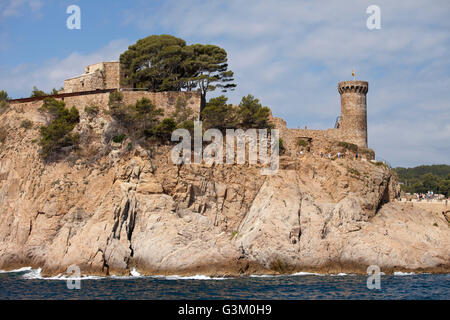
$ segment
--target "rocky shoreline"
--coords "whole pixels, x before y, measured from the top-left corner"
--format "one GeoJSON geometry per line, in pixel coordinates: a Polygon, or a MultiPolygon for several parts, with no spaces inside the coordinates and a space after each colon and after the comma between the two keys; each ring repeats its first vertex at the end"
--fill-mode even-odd
{"type": "Polygon", "coordinates": [[[7,123],[11,132],[0,151],[0,270],[10,270],[28,266],[41,269],[44,276],[62,275],[71,264],[79,266],[83,275],[129,275],[134,268],[142,275],[190,275],[231,276],[257,274],[284,274],[302,272],[366,274],[368,265],[378,265],[386,275],[395,271],[448,273],[450,269],[450,227],[442,214],[419,209],[394,201],[399,192],[396,176],[388,167],[346,158],[334,160],[324,159],[312,153],[300,157],[282,156],[278,173],[272,176],[261,176],[259,167],[247,165],[173,165],[170,160],[170,145],[128,147],[130,141],[106,145],[103,139],[110,123],[106,115],[91,121],[85,116],[77,128],[82,138],[89,135],[89,141],[76,152],[69,153],[64,160],[45,164],[39,157],[37,144],[33,142],[38,134],[37,127],[29,130],[19,127],[25,116],[37,123],[42,120],[38,112],[25,114],[12,110],[0,116],[3,123],[7,123]]]}

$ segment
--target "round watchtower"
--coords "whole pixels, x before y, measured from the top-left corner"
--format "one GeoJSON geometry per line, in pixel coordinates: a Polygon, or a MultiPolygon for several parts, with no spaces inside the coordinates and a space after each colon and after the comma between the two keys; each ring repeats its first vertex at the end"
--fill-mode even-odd
{"type": "Polygon", "coordinates": [[[353,143],[363,148],[367,148],[367,116],[366,95],[368,91],[368,82],[364,81],[344,81],[338,83],[338,88],[341,98],[341,115],[339,125],[339,129],[342,133],[342,140],[348,142],[353,143]]]}

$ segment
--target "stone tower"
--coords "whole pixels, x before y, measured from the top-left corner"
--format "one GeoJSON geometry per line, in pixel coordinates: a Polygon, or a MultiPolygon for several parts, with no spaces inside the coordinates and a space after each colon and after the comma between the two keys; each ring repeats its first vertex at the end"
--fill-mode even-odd
{"type": "Polygon", "coordinates": [[[348,142],[353,143],[363,148],[367,148],[367,116],[366,95],[368,91],[368,82],[364,81],[344,81],[338,83],[338,88],[341,98],[341,115],[339,123],[339,129],[341,132],[342,140],[348,142]]]}

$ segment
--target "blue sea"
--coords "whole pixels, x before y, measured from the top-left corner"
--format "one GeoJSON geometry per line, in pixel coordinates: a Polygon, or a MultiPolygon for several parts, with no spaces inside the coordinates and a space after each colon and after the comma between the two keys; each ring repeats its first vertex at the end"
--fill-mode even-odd
{"type": "Polygon", "coordinates": [[[175,276],[167,277],[161,276],[145,277],[138,275],[127,277],[87,277],[81,279],[79,289],[68,289],[66,277],[44,278],[40,276],[40,271],[29,268],[25,268],[12,272],[0,272],[0,300],[11,299],[41,299],[45,300],[60,299],[152,299],[238,299],[279,299],[288,300],[309,299],[313,300],[330,299],[417,299],[450,300],[450,274],[409,274],[381,275],[381,288],[369,290],[367,286],[367,277],[362,275],[349,275],[345,274],[331,275],[322,275],[306,273],[300,273],[292,275],[272,276],[250,276],[235,278],[211,278],[204,276],[182,277],[175,276]]]}

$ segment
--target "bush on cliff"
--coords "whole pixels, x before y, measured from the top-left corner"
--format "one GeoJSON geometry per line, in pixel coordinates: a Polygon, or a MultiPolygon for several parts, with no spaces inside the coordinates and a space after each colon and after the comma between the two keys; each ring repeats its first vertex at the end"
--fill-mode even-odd
{"type": "Polygon", "coordinates": [[[357,145],[352,143],[344,142],[343,143],[342,141],[338,143],[338,146],[350,151],[355,152],[355,153],[358,152],[358,147],[357,145]]]}
{"type": "Polygon", "coordinates": [[[65,147],[76,146],[80,135],[71,133],[74,128],[79,121],[79,112],[74,106],[69,110],[63,101],[58,101],[52,98],[46,98],[40,110],[40,111],[46,113],[50,118],[48,125],[40,127],[40,133],[41,137],[39,144],[41,147],[41,154],[47,161],[51,155],[65,147]]]}
{"type": "Polygon", "coordinates": [[[119,92],[111,92],[109,100],[109,111],[112,117],[123,127],[130,133],[133,138],[138,139],[144,136],[144,135],[151,136],[153,131],[159,124],[159,117],[163,114],[163,110],[155,106],[152,101],[146,98],[139,99],[135,104],[125,105],[123,102],[123,95],[119,92]]]}
{"type": "Polygon", "coordinates": [[[31,94],[30,97],[40,97],[48,95],[47,93],[41,90],[40,90],[35,86],[34,86],[31,94]]]}
{"type": "Polygon", "coordinates": [[[88,117],[92,118],[98,115],[100,110],[98,106],[94,105],[89,105],[91,106],[86,106],[84,110],[88,116],[88,117]]]}
{"type": "Polygon", "coordinates": [[[271,112],[269,107],[263,107],[259,100],[250,94],[242,98],[237,110],[237,114],[239,125],[239,127],[247,129],[249,128],[253,128],[257,129],[262,128],[273,128],[269,121],[270,114],[271,112]]]}
{"type": "Polygon", "coordinates": [[[189,107],[187,105],[187,101],[186,97],[182,96],[179,96],[176,101],[175,108],[174,112],[171,114],[171,118],[172,118],[178,123],[182,123],[185,121],[193,121],[195,117],[193,115],[193,110],[189,107]]]}
{"type": "Polygon", "coordinates": [[[4,112],[9,107],[9,103],[8,102],[9,98],[7,92],[3,90],[1,90],[0,93],[0,114],[4,112]]]}
{"type": "Polygon", "coordinates": [[[250,94],[244,97],[236,108],[230,104],[227,104],[227,98],[223,95],[215,98],[211,98],[206,105],[205,109],[201,113],[203,122],[203,126],[205,129],[214,128],[223,131],[228,128],[232,129],[239,128],[245,129],[256,128],[254,129],[273,128],[269,120],[270,114],[270,108],[262,106],[258,99],[250,94]]]}
{"type": "Polygon", "coordinates": [[[32,128],[33,127],[33,123],[32,121],[27,119],[28,120],[23,120],[20,127],[26,129],[24,130],[28,130],[32,128]]]}
{"type": "Polygon", "coordinates": [[[177,129],[177,124],[175,120],[171,118],[165,118],[155,127],[151,131],[147,131],[145,135],[152,136],[153,136],[157,138],[161,141],[170,141],[171,137],[173,131],[177,129]]]}
{"type": "Polygon", "coordinates": [[[9,99],[8,94],[5,90],[0,90],[0,101],[7,101],[9,99]]]}
{"type": "Polygon", "coordinates": [[[224,131],[228,128],[235,128],[237,125],[237,121],[235,108],[231,104],[227,104],[227,97],[223,95],[215,98],[211,98],[206,105],[204,109],[201,113],[203,123],[203,128],[206,130],[211,128],[218,129],[224,131]]]}
{"type": "Polygon", "coordinates": [[[0,126],[0,144],[3,144],[6,140],[8,131],[7,128],[3,127],[4,126],[0,126]]]}
{"type": "Polygon", "coordinates": [[[119,143],[123,142],[123,141],[126,137],[126,135],[122,133],[122,134],[117,135],[112,138],[114,139],[112,139],[114,143],[119,143]]]}
{"type": "Polygon", "coordinates": [[[279,138],[278,142],[279,146],[279,154],[281,155],[285,154],[286,150],[285,146],[284,145],[284,140],[283,142],[282,138],[279,138]]]}

